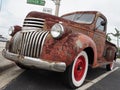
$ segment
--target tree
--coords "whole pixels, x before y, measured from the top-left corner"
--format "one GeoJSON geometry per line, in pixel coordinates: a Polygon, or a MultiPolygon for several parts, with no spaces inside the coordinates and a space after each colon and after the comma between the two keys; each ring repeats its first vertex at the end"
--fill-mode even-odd
{"type": "Polygon", "coordinates": [[[118,53],[117,57],[120,58],[120,50],[119,43],[120,35],[120,31],[119,30],[115,28],[116,32],[115,34],[113,33],[108,33],[107,36],[107,40],[110,41],[112,40],[109,35],[110,34],[111,34],[115,37],[117,37],[117,41],[118,53]]]}
{"type": "Polygon", "coordinates": [[[107,40],[110,41],[111,41],[110,35],[109,37],[108,35],[111,34],[115,37],[117,37],[117,45],[119,49],[119,43],[120,35],[120,31],[116,28],[115,27],[116,33],[115,34],[113,33],[108,33],[107,35],[107,40]]]}
{"type": "Polygon", "coordinates": [[[113,36],[117,37],[117,45],[119,49],[119,43],[120,35],[120,31],[119,30],[115,28],[116,32],[115,34],[111,33],[113,36]]]}

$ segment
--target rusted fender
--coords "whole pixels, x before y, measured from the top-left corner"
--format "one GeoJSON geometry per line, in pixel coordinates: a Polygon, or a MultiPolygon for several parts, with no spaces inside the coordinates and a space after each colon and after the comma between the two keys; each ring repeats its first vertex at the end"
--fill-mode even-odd
{"type": "Polygon", "coordinates": [[[19,31],[21,31],[21,26],[17,25],[14,26],[14,31],[10,34],[12,37],[19,31]]]}
{"type": "MultiPolygon", "coordinates": [[[[96,59],[97,55],[96,54],[96,48],[95,44],[92,39],[91,39],[87,36],[80,33],[72,33],[67,36],[63,38],[59,39],[53,39],[51,35],[49,34],[47,37],[43,46],[42,52],[40,56],[40,58],[47,60],[51,61],[49,62],[54,61],[58,62],[60,61],[65,62],[67,66],[70,65],[78,54],[79,53],[86,48],[89,47],[93,48],[94,54],[94,60],[97,60],[96,59]]],[[[94,63],[95,65],[96,61],[94,63]]]]}
{"type": "Polygon", "coordinates": [[[106,53],[105,57],[107,61],[109,61],[114,62],[112,61],[117,59],[116,58],[117,49],[116,45],[115,45],[112,43],[108,41],[106,41],[106,45],[105,50],[106,48],[106,53]]]}

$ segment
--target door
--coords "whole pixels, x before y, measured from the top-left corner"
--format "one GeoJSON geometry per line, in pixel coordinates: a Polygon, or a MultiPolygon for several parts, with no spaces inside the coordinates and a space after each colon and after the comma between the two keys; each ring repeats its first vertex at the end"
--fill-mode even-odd
{"type": "Polygon", "coordinates": [[[95,32],[93,38],[94,42],[95,41],[97,48],[97,52],[98,58],[101,58],[103,55],[105,45],[106,37],[106,26],[104,18],[100,17],[98,17],[96,23],[95,28],[95,32]]]}

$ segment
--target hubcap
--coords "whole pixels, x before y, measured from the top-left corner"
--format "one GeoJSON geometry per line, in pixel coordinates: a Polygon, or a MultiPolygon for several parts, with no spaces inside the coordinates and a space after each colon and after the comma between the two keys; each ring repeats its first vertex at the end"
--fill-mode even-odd
{"type": "Polygon", "coordinates": [[[74,72],[74,76],[76,81],[80,81],[84,74],[86,65],[85,60],[86,59],[82,56],[78,57],[78,58],[75,64],[74,72]]]}

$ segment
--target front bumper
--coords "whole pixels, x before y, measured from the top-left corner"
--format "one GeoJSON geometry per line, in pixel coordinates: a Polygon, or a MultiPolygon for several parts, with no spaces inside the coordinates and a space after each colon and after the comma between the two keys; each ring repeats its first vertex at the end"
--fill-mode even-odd
{"type": "Polygon", "coordinates": [[[50,62],[46,60],[35,58],[24,56],[20,56],[22,55],[12,53],[7,51],[7,50],[4,49],[2,52],[2,55],[6,58],[11,60],[12,61],[17,62],[24,65],[32,67],[35,67],[41,69],[50,70],[60,72],[64,72],[66,69],[66,64],[63,62],[50,62]]]}

